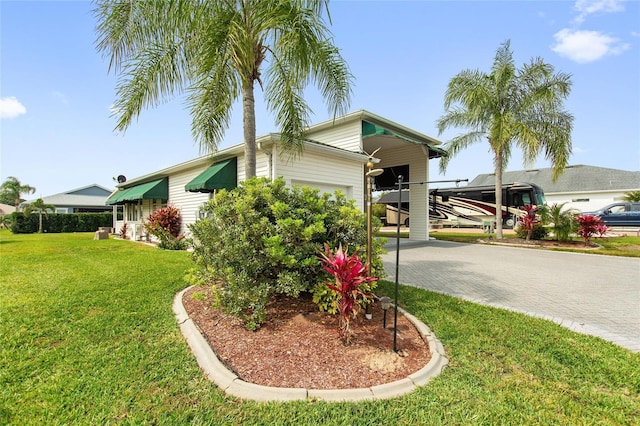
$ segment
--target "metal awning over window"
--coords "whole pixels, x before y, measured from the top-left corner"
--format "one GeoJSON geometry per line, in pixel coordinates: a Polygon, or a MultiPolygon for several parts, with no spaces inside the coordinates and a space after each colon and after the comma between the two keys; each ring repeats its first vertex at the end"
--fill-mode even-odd
{"type": "Polygon", "coordinates": [[[168,200],[168,178],[164,178],[159,180],[153,181],[123,189],[113,194],[106,200],[106,204],[110,205],[119,204],[123,204],[127,202],[136,201],[142,199],[153,199],[168,200]]]}
{"type": "Polygon", "coordinates": [[[433,146],[427,143],[418,141],[409,137],[404,136],[374,124],[364,121],[362,123],[362,137],[363,139],[376,136],[389,136],[397,138],[407,142],[427,147],[429,152],[429,158],[437,158],[448,155],[446,151],[438,147],[433,146]]]}
{"type": "Polygon", "coordinates": [[[192,180],[185,186],[185,190],[191,192],[213,192],[214,190],[223,189],[231,190],[237,187],[237,157],[214,164],[192,180]]]}

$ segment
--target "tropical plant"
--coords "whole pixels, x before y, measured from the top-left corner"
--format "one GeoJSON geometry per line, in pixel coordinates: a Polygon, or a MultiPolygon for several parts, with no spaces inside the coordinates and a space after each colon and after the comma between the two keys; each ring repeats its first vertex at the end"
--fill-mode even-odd
{"type": "Polygon", "coordinates": [[[44,203],[44,200],[42,198],[38,198],[27,206],[24,211],[24,216],[28,216],[32,213],[37,213],[39,217],[38,224],[38,233],[43,233],[42,218],[43,214],[48,218],[48,210],[55,211],[55,205],[44,203]]]}
{"type": "Polygon", "coordinates": [[[627,202],[640,202],[640,190],[636,191],[630,191],[625,193],[624,196],[623,200],[627,202]]]}
{"type": "Polygon", "coordinates": [[[149,233],[157,238],[159,242],[158,247],[163,249],[172,250],[186,250],[189,246],[189,240],[184,235],[180,233],[182,221],[180,210],[172,206],[167,206],[156,210],[150,214],[144,224],[145,228],[149,233]]]}
{"type": "MultiPolygon", "coordinates": [[[[194,242],[193,260],[200,270],[191,274],[213,285],[222,306],[227,312],[239,316],[251,330],[257,328],[266,320],[265,308],[270,296],[281,294],[297,297],[304,292],[311,292],[326,279],[318,270],[319,261],[317,255],[325,242],[334,247],[343,244],[363,252],[366,247],[367,237],[365,215],[340,192],[320,194],[318,190],[307,187],[288,188],[281,177],[270,183],[266,178],[255,178],[243,182],[232,191],[221,190],[202,208],[207,216],[190,226],[194,242]]],[[[374,238],[372,256],[372,274],[381,275],[384,270],[380,256],[383,244],[374,238]]],[[[328,305],[332,302],[319,297],[317,303],[328,305]]]]}
{"type": "Polygon", "coordinates": [[[156,210],[149,215],[144,225],[147,230],[150,234],[158,236],[162,231],[176,238],[180,233],[182,220],[179,208],[171,206],[167,206],[156,210]]]}
{"type": "Polygon", "coordinates": [[[539,216],[537,213],[537,206],[533,205],[527,205],[520,208],[525,211],[524,215],[518,218],[519,223],[521,228],[525,234],[526,241],[530,241],[534,228],[542,223],[539,216]]]}
{"type": "Polygon", "coordinates": [[[355,318],[360,310],[360,301],[364,299],[372,300],[373,294],[367,291],[363,291],[362,284],[378,281],[378,277],[367,276],[367,265],[363,263],[358,255],[357,251],[350,255],[348,253],[348,247],[343,251],[341,244],[334,254],[328,244],[324,244],[324,252],[320,252],[320,259],[323,269],[329,273],[335,280],[332,282],[324,282],[326,286],[337,294],[338,298],[339,324],[339,334],[346,346],[350,341],[350,317],[355,318]]]}
{"type": "Polygon", "coordinates": [[[156,105],[186,91],[192,120],[192,132],[203,150],[215,151],[229,124],[233,103],[242,98],[245,151],[245,174],[248,179],[256,175],[256,134],[254,88],[256,82],[263,88],[267,110],[275,114],[283,146],[290,154],[302,151],[302,134],[309,121],[310,108],[303,97],[305,87],[312,81],[320,90],[333,116],[345,112],[350,102],[352,77],[338,49],[332,45],[330,31],[321,15],[326,11],[328,19],[328,0],[220,0],[214,1],[180,0],[168,2],[163,0],[140,1],[101,0],[93,11],[98,21],[97,49],[110,57],[109,69],[121,73],[117,88],[118,97],[114,107],[117,122],[116,129],[124,132],[144,107],[156,105]]]}
{"type": "Polygon", "coordinates": [[[543,218],[543,222],[550,224],[555,239],[560,242],[565,242],[570,240],[571,234],[577,230],[576,213],[576,209],[565,209],[564,206],[568,203],[564,202],[559,204],[555,203],[549,207],[545,206],[543,218]]]}
{"type": "Polygon", "coordinates": [[[599,216],[589,215],[578,215],[576,218],[579,226],[578,227],[577,234],[583,238],[586,246],[590,246],[590,241],[593,236],[597,234],[603,235],[603,230],[606,234],[606,227],[602,228],[604,224],[599,216]]]}
{"type": "Polygon", "coordinates": [[[444,145],[449,155],[440,158],[440,171],[445,171],[451,158],[470,145],[486,138],[494,157],[497,238],[503,238],[502,201],[502,174],[508,164],[514,144],[522,150],[525,162],[533,162],[541,150],[552,163],[554,180],[562,173],[567,164],[572,149],[571,145],[572,115],[563,109],[563,101],[569,94],[571,86],[570,74],[554,73],[554,68],[539,58],[534,59],[528,64],[516,69],[508,40],[496,52],[490,75],[478,70],[463,70],[449,82],[444,101],[446,112],[437,122],[440,135],[449,127],[467,127],[470,132],[455,137],[444,145]]]}
{"type": "Polygon", "coordinates": [[[10,175],[0,186],[0,203],[11,205],[17,207],[25,200],[20,196],[23,194],[35,193],[36,188],[31,186],[22,184],[18,179],[10,175]]]}
{"type": "Polygon", "coordinates": [[[124,222],[120,230],[120,237],[123,239],[129,239],[128,232],[128,223],[126,222],[124,222]]]}

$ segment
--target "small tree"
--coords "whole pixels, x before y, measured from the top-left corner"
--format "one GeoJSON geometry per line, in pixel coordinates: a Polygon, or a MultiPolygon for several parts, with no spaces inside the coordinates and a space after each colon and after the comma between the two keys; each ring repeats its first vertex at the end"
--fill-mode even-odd
{"type": "Polygon", "coordinates": [[[339,333],[345,345],[349,344],[350,338],[350,331],[349,326],[351,317],[355,318],[360,310],[360,301],[363,299],[372,299],[372,294],[362,288],[363,284],[377,281],[378,277],[371,277],[366,275],[367,265],[364,264],[356,252],[349,256],[348,253],[348,248],[343,251],[341,244],[334,255],[328,244],[324,244],[324,252],[319,253],[323,269],[333,276],[334,282],[325,282],[325,285],[332,290],[338,295],[338,306],[340,316],[339,321],[339,333]]]}
{"type": "Polygon", "coordinates": [[[559,204],[554,204],[545,209],[544,222],[551,224],[555,239],[560,242],[565,242],[570,240],[570,235],[577,230],[576,214],[574,209],[563,209],[567,202],[559,204]]]}
{"type": "Polygon", "coordinates": [[[53,205],[44,203],[43,198],[39,198],[28,205],[24,212],[24,215],[27,216],[32,213],[38,213],[39,219],[38,229],[38,233],[43,233],[42,218],[43,213],[48,219],[48,210],[54,212],[56,207],[53,205]]]}

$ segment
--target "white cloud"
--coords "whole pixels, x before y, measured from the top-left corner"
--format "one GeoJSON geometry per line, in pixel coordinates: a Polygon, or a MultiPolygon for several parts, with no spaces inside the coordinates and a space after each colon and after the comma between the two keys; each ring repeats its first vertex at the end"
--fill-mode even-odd
{"type": "Polygon", "coordinates": [[[620,54],[629,48],[630,44],[622,43],[617,39],[606,35],[596,31],[578,30],[563,29],[554,35],[556,42],[557,43],[550,48],[555,52],[572,60],[578,63],[586,63],[596,61],[608,55],[616,55],[620,54]]]}
{"type": "Polygon", "coordinates": [[[0,98],[0,118],[14,118],[20,115],[26,114],[26,108],[14,97],[6,97],[4,98],[0,98]]]}
{"type": "Polygon", "coordinates": [[[604,13],[613,13],[622,11],[624,9],[622,0],[577,0],[574,7],[580,14],[573,20],[577,23],[582,23],[588,15],[601,12],[604,13]]]}

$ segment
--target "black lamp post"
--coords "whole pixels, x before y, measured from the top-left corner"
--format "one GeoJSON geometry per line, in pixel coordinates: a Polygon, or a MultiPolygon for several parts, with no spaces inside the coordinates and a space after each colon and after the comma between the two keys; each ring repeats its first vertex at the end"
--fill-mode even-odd
{"type": "Polygon", "coordinates": [[[398,175],[398,193],[397,216],[396,251],[395,279],[394,316],[394,324],[393,347],[394,352],[397,352],[397,324],[398,302],[399,271],[400,238],[400,225],[401,219],[402,197],[402,191],[403,175],[398,175]]]}

